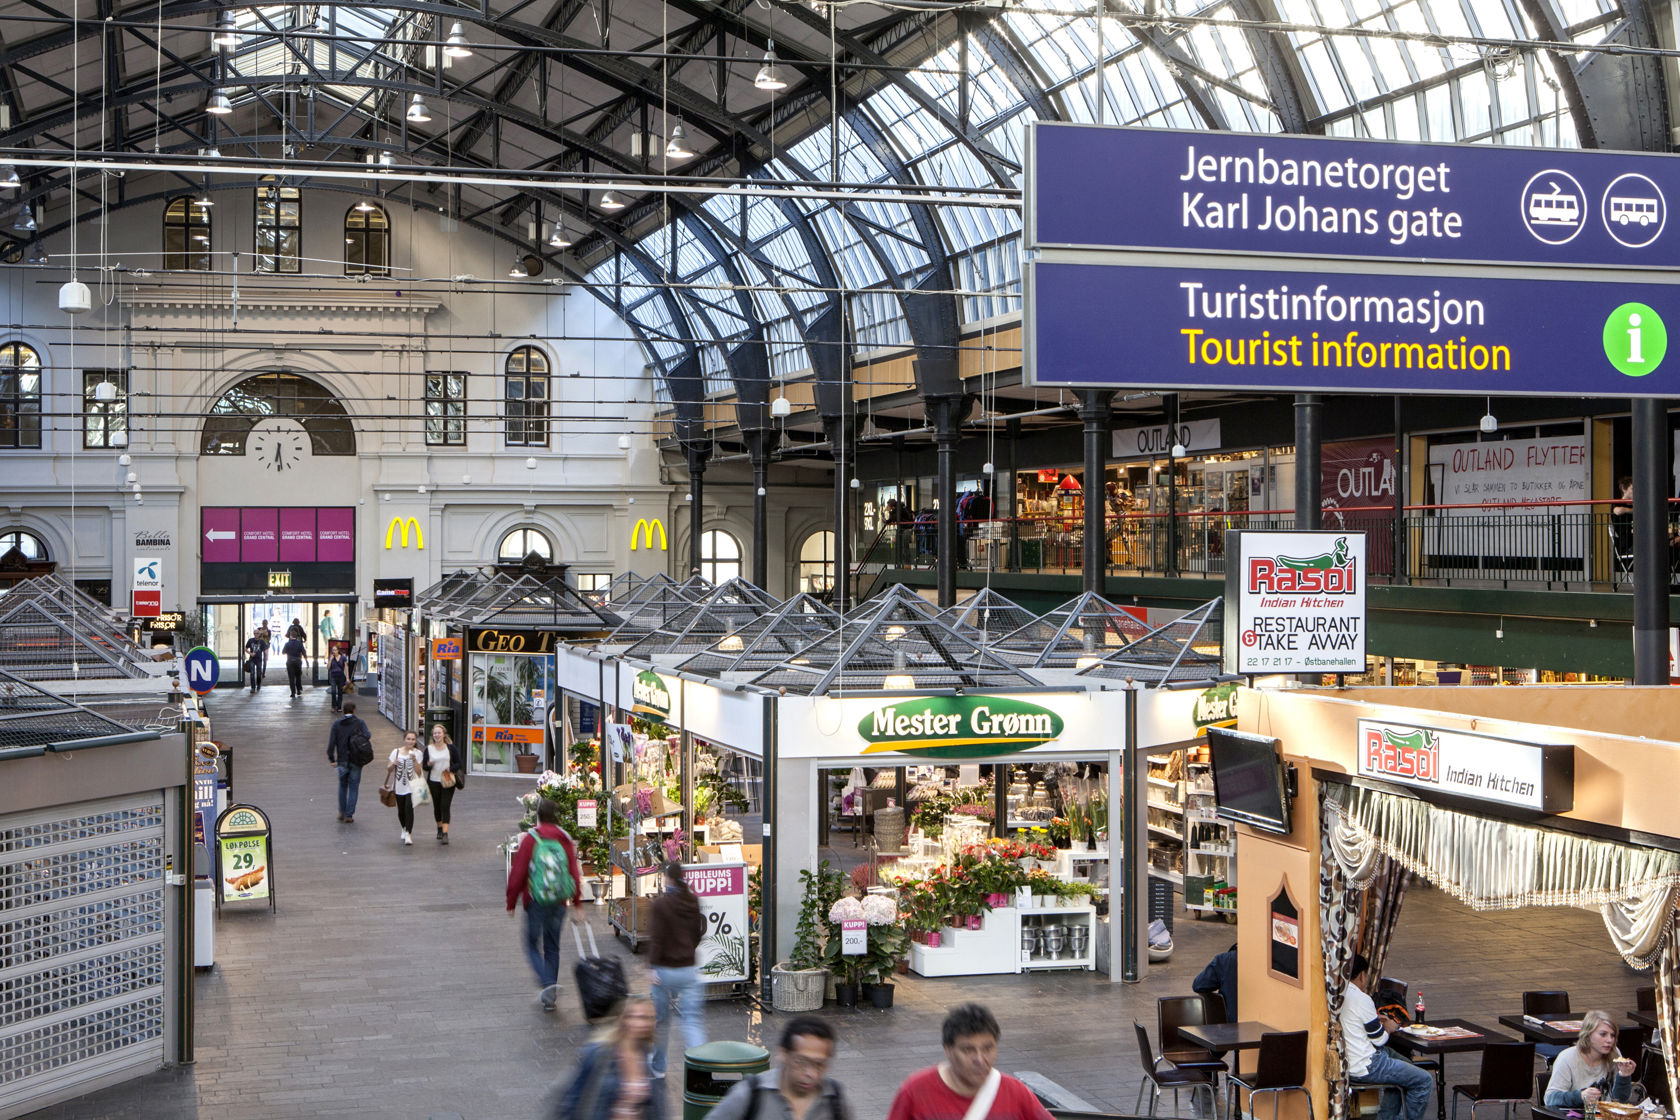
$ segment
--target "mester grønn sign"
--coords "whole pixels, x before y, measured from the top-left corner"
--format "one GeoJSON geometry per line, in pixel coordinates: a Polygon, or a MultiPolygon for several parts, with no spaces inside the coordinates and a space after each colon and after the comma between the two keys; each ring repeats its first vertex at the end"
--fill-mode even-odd
{"type": "Polygon", "coordinates": [[[1064,720],[1054,712],[1034,704],[1005,697],[940,696],[901,701],[874,710],[860,720],[856,729],[867,744],[863,753],[896,752],[940,758],[985,758],[1047,743],[1063,734],[1064,720]]]}
{"type": "Polygon", "coordinates": [[[1029,129],[1025,248],[1026,374],[1034,384],[1445,393],[1680,396],[1680,361],[1666,362],[1666,322],[1680,323],[1680,284],[1666,272],[1680,229],[1667,223],[1667,198],[1680,195],[1680,169],[1663,156],[1040,124],[1029,129]]]}

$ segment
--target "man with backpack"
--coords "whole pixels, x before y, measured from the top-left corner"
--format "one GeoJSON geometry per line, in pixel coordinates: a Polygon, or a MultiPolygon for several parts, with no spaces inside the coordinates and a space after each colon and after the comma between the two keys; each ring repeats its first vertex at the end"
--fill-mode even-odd
{"type": "Polygon", "coordinates": [[[548,799],[538,800],[536,827],[524,833],[512,861],[507,884],[506,905],[510,915],[523,897],[526,915],[523,946],[539,982],[539,1001],[544,1012],[554,1012],[557,1002],[560,942],[566,903],[581,903],[581,872],[573,839],[559,826],[557,805],[548,799]]]}
{"type": "Polygon", "coordinates": [[[369,729],[364,721],[355,715],[356,705],[353,700],[346,700],[342,717],[333,723],[329,736],[327,754],[328,760],[337,766],[339,779],[338,792],[339,811],[338,820],[345,823],[352,823],[358,798],[362,768],[372,762],[374,757],[369,729]]]}
{"type": "Polygon", "coordinates": [[[708,1115],[708,1120],[852,1120],[853,1113],[838,1082],[826,1076],[836,1047],[835,1034],[828,1022],[809,1016],[799,1016],[787,1023],[779,1043],[779,1068],[741,1079],[708,1115]]]}

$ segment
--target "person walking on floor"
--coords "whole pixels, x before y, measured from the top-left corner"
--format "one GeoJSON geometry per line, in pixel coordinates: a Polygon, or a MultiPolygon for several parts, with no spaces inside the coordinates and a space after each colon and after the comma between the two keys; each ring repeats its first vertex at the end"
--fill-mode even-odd
{"type": "Polygon", "coordinates": [[[704,993],[697,966],[697,946],[705,935],[706,923],[698,898],[684,879],[681,863],[672,860],[665,865],[663,889],[650,906],[650,964],[654,973],[652,996],[658,1021],[650,1066],[653,1078],[663,1079],[667,1071],[667,1050],[672,1002],[676,1002],[687,1049],[702,1045],[707,1041],[704,1020],[704,993]]]}
{"type": "Polygon", "coordinates": [[[412,832],[414,824],[414,798],[427,787],[421,776],[424,769],[424,758],[418,746],[418,734],[411,731],[405,734],[403,745],[390,753],[386,775],[386,785],[394,792],[399,821],[401,844],[412,847],[412,832]]]}
{"type": "MultiPolygon", "coordinates": [[[[1432,1076],[1390,1050],[1388,1046],[1389,1035],[1401,1025],[1377,1012],[1374,1002],[1361,986],[1360,979],[1370,967],[1367,958],[1357,952],[1348,963],[1339,1020],[1343,1034],[1345,1067],[1350,1081],[1399,1085],[1402,1090],[1407,1120],[1423,1120],[1434,1084],[1432,1076]]],[[[1396,1120],[1401,1107],[1394,1093],[1381,1092],[1379,1120],[1396,1120]]]]}
{"type": "Polygon", "coordinates": [[[301,697],[302,692],[302,667],[306,649],[302,640],[296,637],[288,637],[282,650],[285,656],[291,698],[301,697]]]}
{"type": "Polygon", "coordinates": [[[332,654],[329,660],[328,672],[332,710],[336,713],[341,711],[348,678],[347,654],[340,650],[332,654]]]}
{"type": "Polygon", "coordinates": [[[800,1015],[786,1024],[779,1042],[777,1068],[741,1079],[707,1115],[712,1120],[853,1120],[853,1113],[839,1082],[827,1076],[836,1045],[834,1029],[824,1020],[800,1015]]]}
{"type": "Polygon", "coordinates": [[[260,673],[266,677],[267,665],[273,642],[273,635],[266,621],[262,621],[255,633],[262,643],[260,673]]]}
{"type": "Polygon", "coordinates": [[[654,1030],[656,1016],[651,1001],[642,997],[627,999],[611,1027],[600,1033],[580,1052],[579,1064],[570,1078],[560,1080],[550,1092],[540,1115],[546,1120],[664,1120],[666,1109],[662,1089],[647,1076],[648,1047],[654,1030]]]}
{"type": "Polygon", "coordinates": [[[249,675],[249,687],[252,695],[262,685],[264,656],[267,650],[267,643],[259,631],[253,633],[245,645],[246,662],[245,667],[249,675]]]}
{"type": "Polygon", "coordinates": [[[455,793],[465,788],[466,766],[464,752],[454,744],[442,724],[434,724],[425,754],[429,792],[437,831],[436,836],[438,844],[448,845],[452,803],[455,793]]]}
{"type": "Polygon", "coordinates": [[[507,910],[512,915],[518,902],[523,899],[526,916],[523,947],[539,982],[539,1001],[544,1012],[555,1011],[558,987],[560,941],[566,904],[581,905],[581,872],[573,839],[559,826],[557,805],[543,798],[537,803],[537,825],[523,835],[510,866],[506,895],[507,910]]]}
{"type": "Polygon", "coordinates": [[[347,823],[353,823],[359,791],[362,768],[373,761],[371,735],[365,722],[355,715],[356,705],[353,700],[346,700],[342,717],[332,724],[326,756],[338,769],[338,820],[347,823]]]}
{"type": "Polygon", "coordinates": [[[288,640],[294,639],[302,641],[306,638],[306,632],[302,626],[300,619],[294,618],[288,627],[285,635],[288,640]]]}
{"type": "Polygon", "coordinates": [[[1049,1112],[1022,1082],[995,1069],[1001,1029],[991,1011],[979,1004],[963,1004],[949,1011],[942,1025],[942,1038],[946,1059],[938,1065],[913,1073],[901,1086],[890,1107],[887,1120],[958,1120],[970,1116],[1001,1120],[1052,1120],[1049,1112]]]}

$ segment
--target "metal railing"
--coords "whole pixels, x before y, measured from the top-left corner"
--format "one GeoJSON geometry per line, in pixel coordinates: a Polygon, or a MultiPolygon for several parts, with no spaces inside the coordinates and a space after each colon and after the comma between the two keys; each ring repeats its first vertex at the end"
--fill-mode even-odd
{"type": "MultiPolygon", "coordinates": [[[[1325,511],[1323,529],[1365,533],[1369,576],[1376,581],[1439,585],[1544,587],[1550,589],[1631,589],[1632,525],[1619,500],[1572,502],[1522,502],[1493,505],[1440,505],[1361,507],[1325,511]]],[[[1223,578],[1226,530],[1290,530],[1296,523],[1290,510],[1228,511],[1211,510],[1177,514],[1133,513],[1105,518],[1104,553],[1109,574],[1223,578]]],[[[978,571],[1061,574],[1083,571],[1083,519],[1077,516],[1037,516],[960,522],[958,568],[978,571]]],[[[937,527],[923,522],[885,525],[859,551],[853,574],[860,588],[885,568],[934,568],[937,563],[937,527]]],[[[1680,536],[1670,505],[1671,570],[1680,566],[1680,536]]]]}

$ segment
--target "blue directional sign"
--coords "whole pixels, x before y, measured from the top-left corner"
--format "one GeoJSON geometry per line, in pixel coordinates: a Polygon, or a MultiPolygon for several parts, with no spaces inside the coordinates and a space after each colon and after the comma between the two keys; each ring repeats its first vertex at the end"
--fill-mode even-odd
{"type": "Polygon", "coordinates": [[[189,650],[184,656],[187,688],[200,695],[207,694],[215,688],[219,680],[220,670],[219,658],[209,647],[199,646],[189,650]]]}
{"type": "Polygon", "coordinates": [[[1027,265],[1028,375],[1037,384],[1268,389],[1280,386],[1323,391],[1680,397],[1680,356],[1667,353],[1667,325],[1680,326],[1680,283],[1587,281],[1499,276],[1406,274],[1373,269],[1303,270],[1251,267],[1150,266],[1038,260],[1027,265]]]}
{"type": "Polygon", "coordinates": [[[1030,127],[1025,227],[1026,249],[1062,247],[1143,249],[1421,260],[1664,267],[1676,263],[1680,229],[1667,226],[1669,199],[1680,201],[1680,165],[1672,156],[1580,151],[1107,127],[1041,122],[1030,127]]]}

